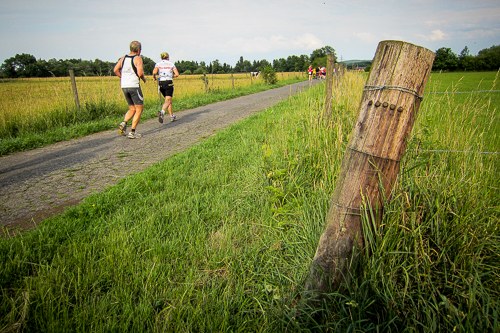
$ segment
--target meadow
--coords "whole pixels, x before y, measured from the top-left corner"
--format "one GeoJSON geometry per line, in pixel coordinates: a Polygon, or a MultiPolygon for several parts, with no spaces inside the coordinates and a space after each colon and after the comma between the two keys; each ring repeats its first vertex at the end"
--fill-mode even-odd
{"type": "Polygon", "coordinates": [[[285,332],[498,332],[500,328],[500,227],[500,145],[499,98],[497,73],[432,73],[390,202],[386,203],[383,221],[372,229],[363,218],[369,251],[356,263],[349,284],[320,300],[310,299],[303,289],[324,223],[331,195],[354,121],[367,74],[347,72],[333,88],[334,100],[330,119],[324,117],[325,86],[321,84],[235,124],[191,148],[130,177],[41,224],[37,229],[9,237],[0,240],[0,331],[103,332],[285,332]]]}
{"type": "MultiPolygon", "coordinates": [[[[115,76],[102,76],[100,77],[76,77],[76,83],[80,108],[76,106],[70,78],[52,78],[8,79],[0,80],[0,156],[43,146],[102,131],[116,128],[128,108],[120,88],[119,79],[115,76]]],[[[270,87],[259,78],[252,78],[249,73],[227,74],[207,74],[205,79],[203,75],[183,75],[175,79],[174,106],[175,112],[272,88],[304,80],[306,74],[297,72],[277,73],[278,83],[270,87]]],[[[145,98],[145,110],[141,120],[153,118],[161,106],[156,85],[151,76],[147,76],[147,83],[141,85],[145,98]]]]}

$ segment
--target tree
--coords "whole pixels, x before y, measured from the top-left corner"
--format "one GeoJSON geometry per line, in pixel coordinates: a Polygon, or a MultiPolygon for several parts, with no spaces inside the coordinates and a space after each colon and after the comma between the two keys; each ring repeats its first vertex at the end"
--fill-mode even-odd
{"type": "Polygon", "coordinates": [[[436,51],[436,54],[432,69],[433,70],[448,70],[453,71],[457,69],[459,64],[458,56],[449,48],[443,47],[436,51]]]}
{"type": "Polygon", "coordinates": [[[469,49],[466,45],[458,57],[459,61],[459,68],[462,70],[475,70],[476,68],[476,61],[475,57],[470,55],[470,53],[469,49]]]}
{"type": "Polygon", "coordinates": [[[234,70],[236,73],[243,72],[243,65],[244,61],[243,56],[240,56],[240,58],[237,62],[234,68],[234,70]]]}
{"type": "Polygon", "coordinates": [[[39,73],[40,69],[39,65],[36,59],[33,55],[23,53],[21,54],[16,54],[16,56],[5,60],[1,67],[4,77],[16,78],[19,77],[37,77],[39,73]]]}
{"type": "Polygon", "coordinates": [[[273,68],[274,70],[279,72],[283,72],[287,71],[287,63],[286,59],[282,58],[278,59],[273,60],[273,68]]]}
{"type": "Polygon", "coordinates": [[[485,49],[479,51],[477,57],[478,69],[487,70],[498,70],[500,67],[500,45],[496,45],[489,48],[485,49]]]}
{"type": "Polygon", "coordinates": [[[156,64],[153,60],[145,56],[142,56],[141,54],[141,56],[143,60],[143,68],[145,75],[149,75],[152,74],[153,71],[156,64]]]}
{"type": "Polygon", "coordinates": [[[327,55],[332,54],[334,55],[334,61],[337,62],[335,51],[332,46],[324,46],[323,48],[317,49],[313,51],[310,57],[310,61],[313,67],[321,67],[326,66],[327,62],[327,55]]]}

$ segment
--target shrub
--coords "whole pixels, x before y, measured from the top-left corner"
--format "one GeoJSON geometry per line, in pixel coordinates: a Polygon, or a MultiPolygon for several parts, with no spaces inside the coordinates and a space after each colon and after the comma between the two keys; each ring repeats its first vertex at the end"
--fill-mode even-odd
{"type": "Polygon", "coordinates": [[[201,66],[199,67],[195,70],[194,70],[193,74],[204,74],[205,72],[201,66]]]}
{"type": "Polygon", "coordinates": [[[263,68],[260,74],[262,77],[265,83],[269,85],[274,84],[276,84],[278,81],[276,74],[273,68],[274,67],[268,66],[263,68]]]}

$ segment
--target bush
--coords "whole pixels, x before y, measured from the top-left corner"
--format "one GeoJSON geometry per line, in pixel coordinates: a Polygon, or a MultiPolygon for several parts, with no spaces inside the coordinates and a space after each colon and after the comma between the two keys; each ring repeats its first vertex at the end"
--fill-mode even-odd
{"type": "Polygon", "coordinates": [[[274,67],[268,66],[264,68],[263,68],[260,74],[262,77],[265,83],[269,85],[274,84],[276,84],[278,81],[276,74],[273,68],[274,67]]]}
{"type": "Polygon", "coordinates": [[[187,75],[192,74],[192,71],[188,69],[189,70],[184,71],[183,74],[187,75]]]}
{"type": "Polygon", "coordinates": [[[193,74],[204,74],[205,72],[201,66],[199,67],[195,70],[194,70],[193,74]]]}

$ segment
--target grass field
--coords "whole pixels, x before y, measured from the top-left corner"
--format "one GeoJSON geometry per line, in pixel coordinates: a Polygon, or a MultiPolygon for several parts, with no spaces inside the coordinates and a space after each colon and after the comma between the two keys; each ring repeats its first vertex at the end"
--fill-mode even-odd
{"type": "Polygon", "coordinates": [[[500,155],[492,153],[500,151],[499,92],[459,94],[429,94],[443,92],[497,89],[496,73],[432,74],[404,159],[392,201],[386,205],[383,222],[367,235],[371,254],[361,258],[349,285],[318,303],[308,302],[303,288],[323,225],[330,198],[367,76],[359,73],[347,73],[335,89],[331,119],[327,122],[323,116],[324,85],[319,85],[233,125],[205,141],[86,199],[82,204],[42,223],[37,229],[0,240],[0,331],[101,332],[320,332],[498,332],[500,328],[500,227],[500,155]]]}
{"type": "MultiPolygon", "coordinates": [[[[45,78],[4,80],[0,81],[0,156],[20,151],[27,150],[114,128],[123,120],[123,116],[128,109],[117,77],[77,77],[76,82],[80,108],[76,108],[70,78],[45,78]]],[[[210,74],[206,76],[206,86],[203,75],[183,75],[175,79],[174,112],[269,89],[304,80],[306,74],[297,72],[277,73],[278,83],[268,87],[260,78],[251,78],[249,73],[233,74],[210,74]]],[[[147,83],[141,85],[145,99],[145,110],[141,119],[145,120],[155,117],[160,105],[156,84],[151,77],[147,77],[147,83]]]]}

